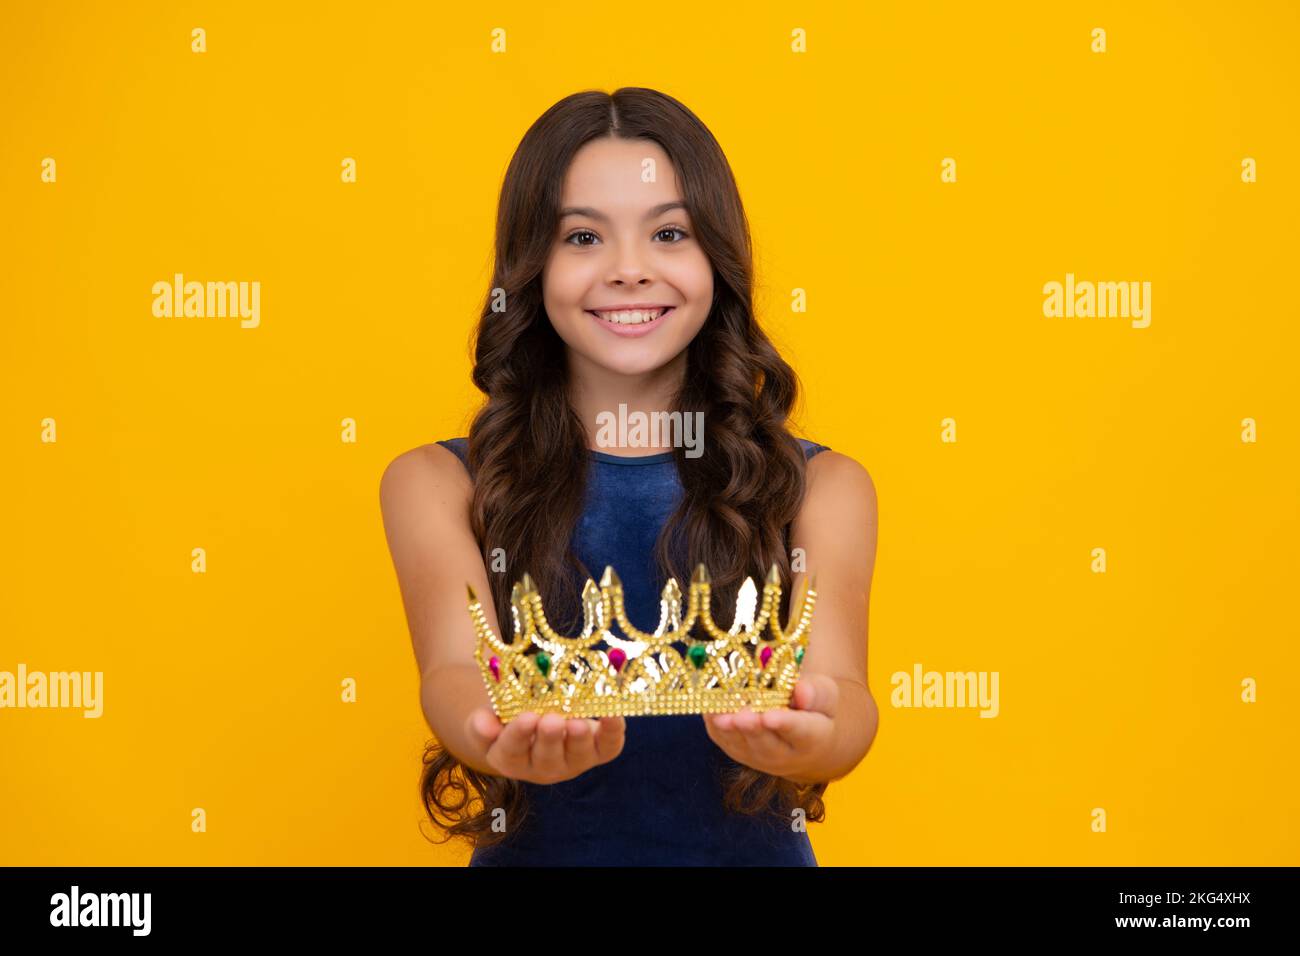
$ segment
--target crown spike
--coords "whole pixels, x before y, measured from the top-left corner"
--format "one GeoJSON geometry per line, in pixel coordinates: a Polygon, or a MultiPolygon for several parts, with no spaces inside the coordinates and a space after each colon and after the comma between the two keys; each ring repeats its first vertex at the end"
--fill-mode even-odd
{"type": "Polygon", "coordinates": [[[738,634],[742,628],[748,633],[753,630],[755,612],[757,605],[757,590],[752,577],[747,576],[739,589],[737,599],[736,612],[729,633],[733,635],[738,634]]]}
{"type": "Polygon", "coordinates": [[[521,585],[523,593],[531,593],[535,592],[535,585],[529,573],[525,571],[522,577],[521,585]]]}
{"type": "Polygon", "coordinates": [[[477,602],[477,598],[475,592],[468,582],[466,582],[467,591],[469,600],[472,603],[477,602]]]}
{"type": "Polygon", "coordinates": [[[604,588],[614,586],[621,588],[622,584],[621,580],[612,567],[607,565],[602,575],[600,587],[604,588]]]}
{"type": "Polygon", "coordinates": [[[781,578],[777,562],[773,562],[766,578],[766,583],[779,585],[781,582],[781,578]]]}
{"type": "Polygon", "coordinates": [[[692,578],[692,583],[709,584],[711,579],[708,571],[704,563],[698,563],[692,578]]]}
{"type": "Polygon", "coordinates": [[[795,619],[801,611],[804,603],[807,599],[807,594],[810,587],[809,577],[805,576],[797,589],[792,589],[790,608],[791,621],[795,619]]]}
{"type": "Polygon", "coordinates": [[[661,617],[659,625],[655,632],[655,637],[661,637],[671,631],[675,633],[681,626],[681,591],[675,577],[670,577],[661,591],[661,617]]]}

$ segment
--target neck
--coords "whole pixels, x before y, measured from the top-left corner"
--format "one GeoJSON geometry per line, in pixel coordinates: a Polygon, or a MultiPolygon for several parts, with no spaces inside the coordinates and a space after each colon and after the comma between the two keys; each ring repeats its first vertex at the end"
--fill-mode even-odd
{"type": "MultiPolygon", "coordinates": [[[[600,426],[599,415],[618,417],[620,404],[625,405],[628,415],[637,412],[647,413],[675,410],[677,396],[684,380],[686,365],[686,349],[660,368],[633,375],[622,374],[597,365],[570,349],[567,353],[569,377],[569,400],[585,429],[588,449],[610,451],[597,445],[597,434],[600,426]]],[[[672,449],[668,444],[637,445],[637,451],[649,454],[672,449]]]]}

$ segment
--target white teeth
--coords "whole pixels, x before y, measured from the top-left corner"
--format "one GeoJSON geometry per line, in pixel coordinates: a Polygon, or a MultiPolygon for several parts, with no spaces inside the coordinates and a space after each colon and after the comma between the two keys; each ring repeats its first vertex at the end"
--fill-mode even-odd
{"type": "Polygon", "coordinates": [[[654,320],[664,313],[668,309],[658,309],[654,310],[635,310],[611,312],[597,312],[601,318],[614,324],[629,325],[642,324],[654,320]]]}

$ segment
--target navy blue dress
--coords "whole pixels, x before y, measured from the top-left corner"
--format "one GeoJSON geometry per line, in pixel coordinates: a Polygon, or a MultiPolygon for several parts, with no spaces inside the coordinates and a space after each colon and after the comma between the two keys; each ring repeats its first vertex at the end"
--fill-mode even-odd
{"type": "MultiPolygon", "coordinates": [[[[470,866],[818,866],[807,832],[775,819],[736,813],[724,809],[721,773],[736,763],[708,737],[702,715],[627,717],[624,747],[618,758],[551,786],[522,781],[530,806],[525,820],[502,844],[473,850],[470,866]]],[[[585,502],[572,541],[574,552],[594,575],[613,565],[622,580],[628,617],[639,628],[650,631],[658,624],[661,582],[653,559],[654,542],[683,492],[671,451],[642,457],[624,457],[591,450],[585,502]]],[[[467,439],[438,441],[467,465],[467,439]]],[[[808,459],[828,447],[799,438],[808,459]]],[[[678,581],[685,593],[690,581],[678,581]]]]}

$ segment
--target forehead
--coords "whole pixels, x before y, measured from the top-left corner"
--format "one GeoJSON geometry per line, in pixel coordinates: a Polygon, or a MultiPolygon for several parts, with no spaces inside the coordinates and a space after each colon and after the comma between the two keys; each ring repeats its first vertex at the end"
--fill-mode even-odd
{"type": "Polygon", "coordinates": [[[620,212],[638,212],[661,203],[682,198],[673,164],[664,150],[652,140],[604,137],[584,144],[575,155],[565,176],[562,193],[562,205],[593,207],[614,215],[620,212]]]}

